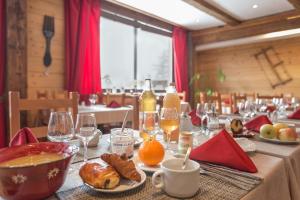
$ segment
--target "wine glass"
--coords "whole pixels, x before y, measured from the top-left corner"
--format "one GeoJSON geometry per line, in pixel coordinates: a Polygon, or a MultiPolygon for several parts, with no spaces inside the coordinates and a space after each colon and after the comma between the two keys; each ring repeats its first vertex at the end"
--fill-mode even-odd
{"type": "Polygon", "coordinates": [[[198,103],[196,109],[196,116],[200,118],[201,120],[200,128],[202,132],[204,129],[204,125],[203,125],[204,123],[202,121],[204,116],[206,115],[204,107],[204,104],[200,103],[198,103]]]}
{"type": "Polygon", "coordinates": [[[81,139],[84,146],[84,163],[86,163],[88,159],[87,153],[88,149],[87,150],[88,144],[97,134],[101,135],[102,134],[100,130],[97,129],[96,119],[94,114],[92,113],[79,113],[78,115],[77,113],[77,118],[75,130],[75,134],[77,138],[81,139]]]}
{"type": "Polygon", "coordinates": [[[152,137],[156,135],[159,131],[159,121],[158,112],[154,111],[150,112],[144,112],[143,115],[143,131],[149,136],[147,137],[152,137]]]}
{"type": "MultiPolygon", "coordinates": [[[[74,126],[72,116],[70,112],[52,112],[51,111],[48,126],[47,140],[54,142],[62,142],[66,143],[71,141],[74,137],[74,126]]],[[[70,145],[70,148],[74,149],[79,147],[74,145],[70,145]]],[[[75,170],[71,167],[70,166],[69,171],[71,173],[75,170]]]]}
{"type": "Polygon", "coordinates": [[[95,105],[97,101],[98,97],[97,94],[90,94],[89,96],[89,100],[91,104],[91,105],[95,105]]]}
{"type": "Polygon", "coordinates": [[[69,112],[51,112],[49,121],[48,126],[48,131],[47,136],[48,140],[55,142],[69,142],[74,136],[74,127],[71,113],[69,112]]]}
{"type": "Polygon", "coordinates": [[[172,135],[173,132],[179,128],[179,116],[176,108],[165,108],[163,107],[161,111],[160,120],[160,126],[164,131],[166,134],[167,145],[166,149],[169,150],[170,150],[170,143],[172,135]]]}

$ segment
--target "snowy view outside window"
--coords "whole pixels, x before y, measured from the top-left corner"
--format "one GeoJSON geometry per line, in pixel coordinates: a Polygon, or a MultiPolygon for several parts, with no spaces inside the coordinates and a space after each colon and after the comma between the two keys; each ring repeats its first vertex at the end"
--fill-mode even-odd
{"type": "Polygon", "coordinates": [[[135,86],[139,89],[143,89],[144,78],[151,78],[152,80],[153,88],[157,90],[163,90],[167,86],[169,82],[172,82],[172,38],[170,37],[137,29],[137,56],[136,73],[135,75],[134,56],[134,39],[135,41],[134,27],[101,17],[101,23],[100,36],[101,70],[102,86],[104,89],[119,88],[133,89],[135,86]]]}

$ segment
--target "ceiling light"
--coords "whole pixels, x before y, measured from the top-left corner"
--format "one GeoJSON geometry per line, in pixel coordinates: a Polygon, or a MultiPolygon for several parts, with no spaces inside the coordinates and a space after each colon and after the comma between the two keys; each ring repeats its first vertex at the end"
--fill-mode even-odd
{"type": "Polygon", "coordinates": [[[254,9],[258,8],[258,6],[259,5],[255,4],[251,7],[254,9]]]}

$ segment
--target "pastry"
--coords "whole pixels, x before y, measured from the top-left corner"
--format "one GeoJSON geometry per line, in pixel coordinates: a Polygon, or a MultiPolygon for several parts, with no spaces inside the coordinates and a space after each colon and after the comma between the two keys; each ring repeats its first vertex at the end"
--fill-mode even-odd
{"type": "Polygon", "coordinates": [[[128,160],[126,157],[122,156],[122,157],[116,154],[106,154],[108,153],[100,155],[102,160],[103,160],[110,165],[115,168],[118,173],[123,177],[127,179],[139,182],[141,181],[141,176],[137,170],[136,171],[135,165],[132,160],[128,160]]]}
{"type": "Polygon", "coordinates": [[[242,133],[243,131],[243,125],[241,120],[237,119],[233,119],[230,124],[231,130],[233,134],[233,135],[237,135],[242,133]]]}
{"type": "Polygon", "coordinates": [[[119,185],[120,180],[120,176],[119,175],[113,167],[109,166],[103,166],[98,163],[88,163],[84,165],[80,168],[79,174],[80,176],[84,182],[96,188],[105,189],[110,189],[114,188],[119,185]]]}

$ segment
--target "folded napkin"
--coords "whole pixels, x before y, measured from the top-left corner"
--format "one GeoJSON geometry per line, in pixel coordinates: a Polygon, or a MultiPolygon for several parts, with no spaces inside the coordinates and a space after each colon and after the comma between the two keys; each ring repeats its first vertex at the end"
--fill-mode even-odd
{"type": "Polygon", "coordinates": [[[191,118],[192,124],[195,126],[200,126],[201,124],[201,120],[196,114],[196,110],[192,110],[189,114],[189,115],[191,118]]]}
{"type": "Polygon", "coordinates": [[[272,124],[272,123],[266,115],[262,115],[258,116],[254,118],[247,122],[244,126],[249,130],[253,131],[258,132],[260,131],[260,127],[265,124],[272,124]]]}
{"type": "Polygon", "coordinates": [[[118,108],[122,106],[117,102],[113,100],[113,101],[110,102],[107,106],[107,107],[112,108],[118,108]]]}
{"type": "Polygon", "coordinates": [[[10,142],[9,146],[15,146],[22,145],[30,143],[37,143],[39,142],[38,139],[37,139],[29,128],[21,128],[17,133],[12,139],[10,142]]]}
{"type": "Polygon", "coordinates": [[[272,112],[276,110],[276,106],[274,105],[267,105],[266,110],[266,112],[272,112]]]}
{"type": "Polygon", "coordinates": [[[226,130],[222,130],[222,131],[212,138],[197,148],[193,149],[190,155],[190,159],[195,160],[207,162],[216,164],[247,172],[256,173],[257,169],[253,162],[248,156],[234,140],[226,130]]]}
{"type": "Polygon", "coordinates": [[[296,111],[289,115],[288,116],[289,119],[300,119],[300,108],[296,110],[296,111]]]}

